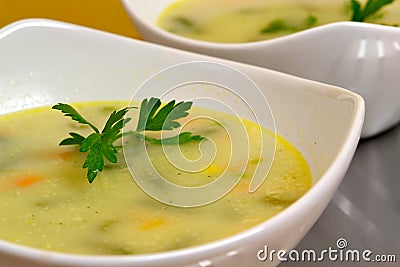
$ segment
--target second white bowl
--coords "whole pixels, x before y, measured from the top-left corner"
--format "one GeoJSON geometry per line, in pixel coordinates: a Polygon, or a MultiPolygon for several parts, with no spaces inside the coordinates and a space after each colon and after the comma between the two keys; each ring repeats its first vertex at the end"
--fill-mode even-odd
{"type": "Polygon", "coordinates": [[[166,7],[177,0],[121,0],[140,33],[145,40],[177,48],[233,60],[255,65],[287,73],[301,77],[346,88],[360,94],[366,102],[366,116],[362,134],[362,137],[371,137],[396,125],[400,120],[400,77],[397,73],[400,66],[400,28],[365,23],[349,22],[339,22],[317,27],[275,39],[250,43],[229,44],[225,43],[215,43],[190,39],[173,34],[157,26],[157,21],[160,14],[166,7]]]}

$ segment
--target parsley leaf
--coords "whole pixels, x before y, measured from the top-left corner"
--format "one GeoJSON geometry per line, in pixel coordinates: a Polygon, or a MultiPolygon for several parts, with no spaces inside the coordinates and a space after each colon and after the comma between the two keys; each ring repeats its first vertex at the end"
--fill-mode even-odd
{"type": "Polygon", "coordinates": [[[51,108],[59,110],[67,116],[71,117],[73,120],[83,124],[88,125],[95,131],[86,138],[79,134],[75,133],[69,133],[70,137],[65,139],[60,142],[60,145],[77,145],[80,147],[79,152],[89,152],[82,168],[88,168],[87,177],[88,181],[92,184],[98,173],[104,169],[104,158],[113,163],[117,163],[117,151],[113,143],[117,140],[122,137],[121,131],[125,123],[129,122],[130,118],[123,119],[130,108],[126,108],[112,112],[107,121],[101,133],[99,131],[97,127],[90,123],[85,119],[71,106],[67,104],[59,103],[51,108]]]}
{"type": "Polygon", "coordinates": [[[67,138],[61,141],[59,145],[81,145],[82,143],[85,139],[86,138],[81,135],[76,133],[70,132],[72,133],[68,133],[72,136],[71,138],[67,138]]]}
{"type": "Polygon", "coordinates": [[[150,100],[144,99],[141,104],[138,123],[135,131],[131,133],[152,143],[157,144],[181,144],[186,142],[203,140],[205,138],[198,135],[193,135],[188,132],[184,132],[172,137],[161,139],[157,139],[146,136],[140,133],[144,131],[151,131],[172,130],[181,126],[181,124],[175,120],[188,116],[188,111],[192,106],[192,102],[180,102],[176,103],[173,99],[161,108],[161,99],[151,97],[150,100]]]}
{"type": "Polygon", "coordinates": [[[85,119],[71,106],[67,104],[61,103],[56,104],[51,108],[59,110],[67,116],[72,118],[72,120],[79,122],[79,123],[89,125],[95,132],[99,133],[99,130],[93,125],[85,119]]]}
{"type": "MultiPolygon", "coordinates": [[[[88,153],[82,168],[88,168],[87,175],[88,182],[92,183],[99,173],[104,169],[105,159],[112,163],[117,163],[117,149],[114,143],[122,137],[122,129],[132,118],[124,118],[130,108],[125,108],[111,113],[101,133],[97,127],[90,123],[71,106],[67,104],[59,103],[51,108],[59,110],[67,116],[81,124],[90,126],[95,131],[87,137],[71,132],[69,137],[61,141],[59,145],[75,145],[79,146],[79,151],[88,153]]],[[[145,131],[153,131],[172,130],[181,126],[177,120],[188,115],[188,110],[192,107],[192,102],[181,102],[177,103],[173,100],[167,103],[165,106],[161,107],[161,100],[157,98],[151,98],[142,100],[139,115],[138,124],[136,130],[123,133],[126,135],[133,135],[155,144],[180,144],[192,141],[198,141],[206,139],[199,135],[193,135],[189,132],[183,132],[171,137],[159,139],[152,138],[141,133],[145,131]]]]}
{"type": "Polygon", "coordinates": [[[183,132],[177,135],[171,137],[159,139],[152,138],[137,132],[133,132],[131,133],[150,142],[154,144],[163,144],[167,145],[180,144],[192,141],[200,141],[206,139],[206,138],[199,135],[192,135],[192,133],[188,132],[183,132]]]}
{"type": "Polygon", "coordinates": [[[383,7],[395,1],[393,0],[368,0],[364,8],[362,10],[360,1],[355,0],[351,0],[351,5],[353,13],[352,16],[351,21],[362,22],[366,20],[369,17],[375,14],[376,13],[383,7]]]}
{"type": "Polygon", "coordinates": [[[175,100],[172,100],[159,110],[161,103],[160,99],[156,98],[150,98],[150,100],[144,99],[141,104],[138,125],[136,131],[150,131],[171,130],[180,127],[180,123],[174,120],[188,116],[188,110],[192,107],[192,102],[180,102],[175,105],[175,100]]]}
{"type": "Polygon", "coordinates": [[[80,152],[89,152],[87,157],[83,165],[83,168],[88,168],[87,177],[91,184],[96,177],[98,172],[102,171],[104,167],[104,152],[101,134],[97,133],[93,133],[87,137],[82,143],[80,148],[80,152]]]}

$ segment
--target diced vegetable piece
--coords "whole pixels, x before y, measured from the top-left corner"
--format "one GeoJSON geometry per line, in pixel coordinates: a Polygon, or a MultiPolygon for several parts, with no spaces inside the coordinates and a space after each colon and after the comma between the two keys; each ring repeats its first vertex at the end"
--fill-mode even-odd
{"type": "Polygon", "coordinates": [[[34,184],[43,179],[42,177],[35,175],[28,175],[21,177],[16,180],[16,184],[20,187],[25,187],[30,186],[34,184]]]}

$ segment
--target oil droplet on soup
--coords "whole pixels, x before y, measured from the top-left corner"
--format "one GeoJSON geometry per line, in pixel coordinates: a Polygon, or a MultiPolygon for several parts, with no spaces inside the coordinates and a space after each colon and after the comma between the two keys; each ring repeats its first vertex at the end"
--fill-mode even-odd
{"type": "MultiPolygon", "coordinates": [[[[239,184],[226,196],[211,204],[195,208],[179,208],[163,204],[151,198],[136,185],[129,172],[120,152],[118,164],[108,164],[93,183],[89,184],[86,178],[86,170],[82,168],[85,154],[79,152],[73,147],[58,147],[59,142],[70,132],[90,133],[90,129],[82,127],[47,107],[7,114],[0,117],[0,226],[0,238],[16,243],[49,250],[69,253],[107,255],[138,254],[164,251],[193,246],[230,236],[264,221],[282,211],[305,193],[312,185],[311,173],[306,161],[299,151],[282,137],[277,136],[276,152],[272,167],[263,185],[253,194],[247,193],[251,174],[258,163],[262,164],[263,159],[252,157],[251,150],[247,168],[239,184]]],[[[96,125],[102,125],[106,120],[111,110],[120,109],[129,104],[125,102],[74,103],[81,114],[96,125]]],[[[191,131],[196,134],[211,134],[216,142],[223,142],[225,135],[218,128],[214,129],[193,123],[191,131]]],[[[166,163],[165,172],[174,182],[189,186],[197,183],[186,178],[166,163]]],[[[209,181],[216,177],[224,167],[219,165],[223,160],[211,166],[195,179],[209,181]]],[[[193,142],[181,145],[188,157],[197,157],[198,143],[193,142]]],[[[161,151],[158,145],[148,144],[150,156],[157,160],[161,151]]],[[[256,140],[251,129],[259,126],[246,120],[245,125],[250,134],[249,140],[256,140]]],[[[262,130],[270,139],[275,136],[268,129],[262,130]]],[[[229,122],[229,115],[219,114],[219,116],[229,122]]],[[[256,151],[259,144],[254,142],[253,146],[256,151]]]]}
{"type": "MultiPolygon", "coordinates": [[[[340,21],[350,21],[352,14],[350,0],[334,0],[326,1],[304,0],[250,0],[246,1],[238,0],[178,0],[168,7],[162,12],[158,20],[158,26],[175,34],[194,39],[213,42],[228,43],[234,43],[251,42],[275,38],[307,29],[317,26],[340,21]]],[[[376,15],[367,18],[366,22],[397,26],[400,22],[400,4],[398,0],[385,8],[376,15]]],[[[367,1],[360,0],[363,5],[367,1]]]]}

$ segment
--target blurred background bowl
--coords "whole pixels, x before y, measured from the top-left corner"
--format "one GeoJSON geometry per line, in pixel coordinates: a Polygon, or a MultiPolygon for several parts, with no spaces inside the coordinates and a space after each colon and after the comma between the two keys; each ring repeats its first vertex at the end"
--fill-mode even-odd
{"type": "Polygon", "coordinates": [[[366,116],[362,134],[364,138],[376,135],[396,125],[400,120],[400,77],[397,73],[400,66],[400,28],[366,23],[350,22],[337,22],[317,27],[274,39],[247,43],[215,43],[186,38],[167,31],[157,26],[157,21],[162,11],[176,0],[122,0],[123,3],[133,22],[143,38],[148,41],[181,49],[247,63],[287,73],[308,79],[338,86],[357,92],[363,97],[366,103],[366,116]]]}

